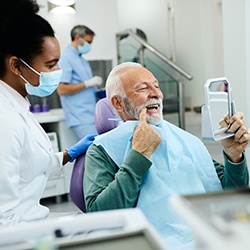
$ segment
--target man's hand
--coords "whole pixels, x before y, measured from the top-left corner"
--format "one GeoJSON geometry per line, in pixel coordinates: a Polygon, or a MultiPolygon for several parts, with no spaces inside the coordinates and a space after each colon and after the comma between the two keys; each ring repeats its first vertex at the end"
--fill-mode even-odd
{"type": "Polygon", "coordinates": [[[160,143],[161,141],[161,137],[158,133],[153,127],[148,125],[146,121],[146,113],[147,109],[143,108],[140,113],[140,121],[139,125],[135,128],[133,136],[132,144],[132,148],[137,151],[148,157],[152,154],[160,143]]]}
{"type": "Polygon", "coordinates": [[[221,142],[224,148],[224,151],[230,161],[235,162],[240,162],[242,159],[242,154],[245,149],[250,142],[250,135],[247,128],[245,126],[243,122],[244,113],[240,112],[236,112],[230,119],[229,116],[230,115],[226,115],[222,121],[220,123],[221,127],[227,127],[230,123],[230,131],[231,131],[235,134],[234,137],[232,137],[222,140],[221,142]]]}

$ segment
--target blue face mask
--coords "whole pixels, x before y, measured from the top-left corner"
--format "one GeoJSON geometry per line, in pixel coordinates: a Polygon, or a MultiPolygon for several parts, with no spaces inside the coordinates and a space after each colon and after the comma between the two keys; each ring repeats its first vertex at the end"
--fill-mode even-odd
{"type": "Polygon", "coordinates": [[[85,41],[83,45],[79,45],[78,48],[78,49],[81,55],[82,54],[87,54],[91,49],[91,45],[87,42],[85,41]]]}
{"type": "Polygon", "coordinates": [[[28,94],[33,95],[40,97],[43,97],[51,95],[56,89],[58,86],[60,82],[62,74],[62,69],[57,70],[49,72],[38,72],[21,59],[20,59],[22,63],[23,63],[34,72],[40,76],[39,80],[39,84],[40,85],[36,86],[31,85],[20,73],[20,77],[26,82],[25,87],[28,94]]]}

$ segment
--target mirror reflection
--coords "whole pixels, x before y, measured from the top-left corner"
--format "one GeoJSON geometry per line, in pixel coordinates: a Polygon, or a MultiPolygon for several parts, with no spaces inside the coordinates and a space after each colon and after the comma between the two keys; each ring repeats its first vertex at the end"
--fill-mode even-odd
{"type": "Polygon", "coordinates": [[[209,86],[209,91],[212,92],[228,92],[228,82],[224,81],[214,81],[216,82],[211,82],[209,86]]]}

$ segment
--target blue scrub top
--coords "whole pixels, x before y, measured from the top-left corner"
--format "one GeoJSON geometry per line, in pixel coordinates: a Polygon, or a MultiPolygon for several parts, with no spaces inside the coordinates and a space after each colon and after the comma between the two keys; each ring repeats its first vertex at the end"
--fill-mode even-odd
{"type": "MultiPolygon", "coordinates": [[[[74,126],[83,125],[89,126],[90,122],[94,124],[94,112],[96,101],[96,92],[97,88],[94,86],[85,89],[77,93],[72,95],[68,95],[60,96],[61,104],[65,114],[65,120],[66,124],[70,127],[74,126]]],[[[79,53],[79,51],[69,44],[66,48],[59,61],[59,67],[63,69],[63,73],[61,81],[62,82],[70,84],[75,84],[92,78],[92,72],[91,68],[89,64],[79,53]]]]}

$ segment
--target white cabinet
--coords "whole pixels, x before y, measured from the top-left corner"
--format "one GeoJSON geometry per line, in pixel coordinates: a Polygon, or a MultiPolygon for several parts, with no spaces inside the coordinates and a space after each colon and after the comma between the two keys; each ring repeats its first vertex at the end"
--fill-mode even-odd
{"type": "MultiPolygon", "coordinates": [[[[64,113],[62,109],[53,109],[48,112],[34,113],[34,116],[44,129],[51,136],[52,144],[54,147],[55,151],[57,151],[55,148],[56,147],[53,135],[53,133],[56,133],[58,144],[58,150],[61,151],[73,145],[77,142],[77,138],[71,129],[67,127],[64,121],[64,113]]],[[[69,193],[71,173],[72,173],[73,163],[68,162],[64,167],[64,174],[59,177],[55,177],[49,180],[48,181],[44,192],[43,197],[44,198],[61,195],[69,193]]]]}

